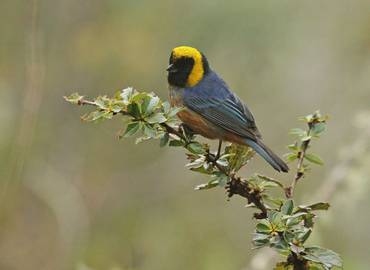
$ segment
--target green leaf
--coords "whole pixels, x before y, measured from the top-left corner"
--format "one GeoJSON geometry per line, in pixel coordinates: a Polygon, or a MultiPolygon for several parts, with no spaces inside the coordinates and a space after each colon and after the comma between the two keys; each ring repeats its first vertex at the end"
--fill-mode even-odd
{"type": "Polygon", "coordinates": [[[214,179],[212,180],[207,183],[201,184],[195,187],[194,189],[197,190],[205,190],[213,188],[218,186],[219,184],[218,180],[214,179]]]}
{"type": "Polygon", "coordinates": [[[166,121],[167,119],[164,115],[163,113],[156,113],[154,114],[153,114],[146,119],[148,123],[154,124],[155,123],[162,123],[166,121]]]}
{"type": "Polygon", "coordinates": [[[256,226],[256,230],[258,233],[269,234],[273,231],[271,224],[267,219],[262,219],[264,220],[260,220],[260,221],[256,226]]]}
{"type": "Polygon", "coordinates": [[[141,126],[141,122],[132,122],[128,124],[126,129],[123,135],[123,137],[129,137],[135,135],[140,128],[141,126]]]}
{"type": "Polygon", "coordinates": [[[306,231],[298,235],[298,237],[301,242],[302,243],[303,243],[308,239],[312,232],[312,229],[310,228],[308,229],[306,229],[306,231]]]}
{"type": "Polygon", "coordinates": [[[155,138],[157,134],[157,133],[156,129],[152,126],[148,124],[144,124],[143,131],[144,135],[150,138],[155,138]]]}
{"type": "Polygon", "coordinates": [[[178,112],[182,111],[184,108],[180,107],[172,107],[168,113],[168,117],[171,118],[176,116],[178,112]]]}
{"type": "Polygon", "coordinates": [[[292,128],[289,133],[292,135],[297,135],[295,136],[303,137],[307,135],[307,132],[304,130],[300,128],[292,128]]]}
{"type": "Polygon", "coordinates": [[[197,142],[192,142],[187,145],[187,149],[192,153],[197,154],[205,154],[206,152],[202,144],[197,142]]]}
{"type": "Polygon", "coordinates": [[[184,142],[180,140],[172,140],[169,142],[169,146],[177,147],[184,146],[184,142]]]}
{"type": "Polygon", "coordinates": [[[190,168],[190,170],[195,172],[209,175],[213,174],[213,171],[212,166],[207,166],[205,162],[202,166],[190,168]]]}
{"type": "Polygon", "coordinates": [[[202,156],[198,158],[185,165],[186,167],[190,169],[202,167],[205,162],[205,156],[202,156]]]}
{"type": "Polygon", "coordinates": [[[107,113],[104,111],[95,111],[88,113],[81,117],[82,119],[83,120],[89,122],[96,121],[102,118],[104,118],[104,115],[107,113]]]}
{"type": "Polygon", "coordinates": [[[166,101],[162,103],[163,112],[166,114],[168,114],[171,108],[171,106],[169,102],[167,101],[166,101]]]}
{"type": "Polygon", "coordinates": [[[118,113],[122,111],[123,109],[123,108],[122,104],[117,103],[113,105],[112,105],[111,109],[114,113],[118,113]]]}
{"type": "Polygon", "coordinates": [[[290,200],[286,200],[281,208],[281,213],[285,215],[291,215],[293,211],[294,207],[294,203],[293,200],[289,199],[290,200]]]}
{"type": "Polygon", "coordinates": [[[302,142],[311,140],[312,138],[312,136],[308,135],[309,136],[305,136],[301,138],[301,140],[302,142]]]}
{"type": "Polygon", "coordinates": [[[323,122],[318,122],[320,123],[315,123],[312,128],[311,130],[311,134],[312,133],[316,136],[320,135],[321,133],[325,131],[326,127],[326,124],[323,122]]]}
{"type": "Polygon", "coordinates": [[[79,105],[81,101],[81,100],[85,97],[78,94],[79,93],[74,93],[68,96],[64,96],[64,99],[68,102],[74,104],[79,105]]]}
{"type": "Polygon", "coordinates": [[[95,103],[98,108],[102,110],[106,110],[108,107],[108,98],[105,96],[101,96],[97,97],[94,103],[95,103]]]}
{"type": "Polygon", "coordinates": [[[283,214],[279,212],[275,211],[271,211],[268,213],[268,217],[271,223],[275,226],[281,226],[279,225],[283,223],[282,221],[283,215],[283,214]]]}
{"type": "Polygon", "coordinates": [[[290,162],[294,161],[294,160],[298,159],[298,153],[287,153],[289,154],[285,154],[284,156],[287,161],[290,162]]]}
{"type": "Polygon", "coordinates": [[[137,138],[136,137],[135,144],[138,144],[148,140],[152,138],[147,136],[146,136],[142,136],[137,138]]]}
{"type": "Polygon", "coordinates": [[[215,174],[214,172],[211,178],[212,180],[216,180],[218,183],[218,185],[222,187],[226,186],[227,183],[229,179],[229,177],[223,173],[219,172],[215,172],[215,174]]]}
{"type": "Polygon", "coordinates": [[[329,203],[319,202],[317,203],[312,204],[310,205],[306,205],[308,206],[302,205],[298,206],[298,209],[309,210],[328,210],[330,206],[330,204],[329,203]]]}
{"type": "Polygon", "coordinates": [[[141,104],[146,97],[150,95],[149,94],[145,92],[135,92],[132,97],[130,101],[130,102],[135,103],[139,103],[141,104]]]}
{"type": "Polygon", "coordinates": [[[127,107],[127,109],[128,113],[134,117],[135,118],[140,118],[141,116],[141,109],[139,104],[135,103],[130,103],[127,107]]]}
{"type": "Polygon", "coordinates": [[[169,132],[168,134],[167,132],[163,134],[160,139],[160,147],[163,147],[167,145],[169,140],[169,132]]]}
{"type": "Polygon", "coordinates": [[[339,255],[333,251],[331,250],[316,246],[313,246],[305,248],[303,257],[308,260],[311,261],[323,264],[325,266],[330,269],[335,266],[341,268],[342,266],[342,261],[339,255]]]}
{"type": "Polygon", "coordinates": [[[156,109],[159,104],[160,100],[159,97],[155,96],[154,96],[149,95],[144,98],[144,102],[142,106],[143,110],[144,113],[148,115],[149,115],[156,109]]]}
{"type": "Polygon", "coordinates": [[[230,145],[225,147],[225,154],[229,154],[227,159],[229,164],[229,168],[232,170],[237,171],[239,170],[251,160],[255,153],[253,149],[247,146],[240,145],[236,144],[232,144],[230,145]]]}
{"type": "Polygon", "coordinates": [[[121,97],[124,104],[127,105],[129,104],[132,96],[134,92],[134,89],[132,87],[128,87],[128,88],[122,90],[120,96],[121,97]]]}
{"type": "Polygon", "coordinates": [[[269,234],[255,233],[254,232],[252,240],[254,245],[256,248],[260,248],[269,244],[269,240],[270,236],[269,234]]]}
{"type": "Polygon", "coordinates": [[[297,152],[301,149],[299,147],[296,141],[294,144],[291,144],[287,146],[289,150],[291,150],[297,152]]]}
{"type": "Polygon", "coordinates": [[[262,180],[273,183],[280,187],[284,189],[284,185],[279,181],[276,179],[260,174],[256,174],[256,176],[262,180]]]}
{"type": "Polygon", "coordinates": [[[324,163],[322,159],[318,156],[314,154],[310,154],[306,153],[304,157],[306,159],[311,162],[319,165],[323,165],[324,163]]]}

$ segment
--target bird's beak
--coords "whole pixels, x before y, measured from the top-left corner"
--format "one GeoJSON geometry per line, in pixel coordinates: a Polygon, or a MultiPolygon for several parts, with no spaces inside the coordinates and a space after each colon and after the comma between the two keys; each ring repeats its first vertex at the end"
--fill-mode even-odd
{"type": "Polygon", "coordinates": [[[176,72],[177,70],[174,66],[174,64],[170,64],[167,68],[166,70],[169,72],[176,72]]]}

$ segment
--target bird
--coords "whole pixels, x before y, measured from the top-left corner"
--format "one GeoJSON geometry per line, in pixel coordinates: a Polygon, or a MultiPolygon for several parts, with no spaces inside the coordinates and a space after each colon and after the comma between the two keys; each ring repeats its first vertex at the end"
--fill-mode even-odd
{"type": "Polygon", "coordinates": [[[272,166],[276,170],[280,172],[288,172],[289,168],[285,162],[280,158],[262,142],[261,134],[258,129],[253,115],[245,103],[232,91],[221,77],[216,72],[212,70],[207,59],[203,53],[194,47],[186,46],[179,46],[172,49],[169,60],[169,65],[166,69],[168,73],[167,77],[169,88],[169,98],[171,106],[184,108],[176,114],[183,123],[183,124],[193,132],[209,139],[219,139],[219,145],[216,157],[219,158],[223,141],[249,146],[272,166]]]}

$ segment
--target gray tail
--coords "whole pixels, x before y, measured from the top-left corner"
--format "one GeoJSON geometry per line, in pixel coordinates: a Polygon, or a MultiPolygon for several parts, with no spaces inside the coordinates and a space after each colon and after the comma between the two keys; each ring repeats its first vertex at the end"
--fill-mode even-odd
{"type": "Polygon", "coordinates": [[[246,139],[246,143],[251,147],[262,157],[276,170],[280,172],[288,172],[289,168],[286,163],[268,148],[262,141],[258,139],[255,141],[250,139],[246,139]]]}

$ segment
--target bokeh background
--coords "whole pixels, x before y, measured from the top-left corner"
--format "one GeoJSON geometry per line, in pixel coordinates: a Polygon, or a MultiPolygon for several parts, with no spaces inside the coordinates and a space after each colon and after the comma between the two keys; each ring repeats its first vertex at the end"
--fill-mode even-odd
{"type": "MultiPolygon", "coordinates": [[[[255,115],[266,142],[281,156],[292,139],[288,134],[289,129],[301,125],[296,119],[317,109],[330,116],[328,132],[312,148],[327,161],[324,167],[317,166],[298,186],[298,202],[310,202],[316,199],[329,199],[332,204],[331,212],[320,214],[313,242],[335,250],[343,256],[346,269],[369,269],[370,179],[369,117],[370,103],[370,2],[366,0],[291,1],[248,1],[190,0],[184,1],[102,0],[1,0],[0,8],[0,270],[33,270],[66,269],[87,270],[246,269],[250,270],[271,269],[271,263],[279,259],[266,252],[252,251],[250,241],[254,223],[251,218],[252,210],[244,208],[245,201],[236,197],[227,202],[224,190],[197,192],[192,188],[206,179],[184,168],[185,156],[180,149],[159,148],[156,141],[135,145],[133,139],[117,141],[114,134],[124,126],[119,119],[96,125],[81,123],[79,117],[88,108],[78,108],[64,102],[62,96],[76,91],[91,97],[101,94],[112,94],[117,90],[130,86],[147,91],[154,91],[163,98],[167,97],[165,70],[171,48],[180,45],[191,45],[199,48],[207,55],[211,65],[247,103],[255,115]]],[[[243,172],[246,176],[256,171],[275,176],[275,172],[257,157],[243,172]]],[[[287,184],[293,175],[280,175],[287,184]]]]}

